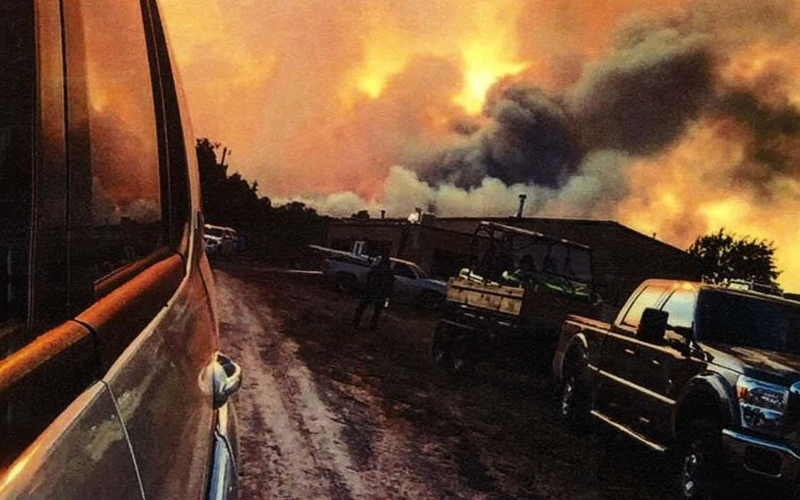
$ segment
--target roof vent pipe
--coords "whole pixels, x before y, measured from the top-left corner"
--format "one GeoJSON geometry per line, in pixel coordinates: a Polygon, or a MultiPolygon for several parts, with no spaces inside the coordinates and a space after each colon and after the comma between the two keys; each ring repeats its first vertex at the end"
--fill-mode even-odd
{"type": "Polygon", "coordinates": [[[517,214],[516,213],[516,218],[522,218],[523,216],[524,211],[524,207],[527,196],[526,194],[520,194],[519,197],[519,206],[517,214]]]}

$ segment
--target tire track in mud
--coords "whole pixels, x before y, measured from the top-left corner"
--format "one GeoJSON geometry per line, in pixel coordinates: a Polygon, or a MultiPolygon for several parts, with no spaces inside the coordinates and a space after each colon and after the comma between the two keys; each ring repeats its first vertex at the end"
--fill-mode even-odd
{"type": "Polygon", "coordinates": [[[458,485],[441,484],[436,471],[429,468],[400,426],[375,411],[371,394],[361,392],[355,400],[339,390],[320,391],[311,372],[297,355],[298,344],[281,333],[281,326],[255,286],[217,270],[218,310],[223,349],[243,367],[244,383],[235,400],[239,421],[240,455],[240,498],[244,500],[261,499],[327,499],[346,500],[404,498],[413,499],[462,498],[458,485]],[[368,418],[354,418],[354,413],[370,414],[368,418]]]}

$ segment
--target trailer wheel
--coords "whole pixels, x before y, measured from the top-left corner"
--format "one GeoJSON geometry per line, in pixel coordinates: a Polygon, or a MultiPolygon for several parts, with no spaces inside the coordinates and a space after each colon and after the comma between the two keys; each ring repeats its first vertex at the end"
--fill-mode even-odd
{"type": "Polygon", "coordinates": [[[350,293],[355,291],[356,287],[357,281],[356,277],[352,274],[348,273],[337,273],[335,283],[337,289],[341,292],[346,293],[350,293]]]}
{"type": "Polygon", "coordinates": [[[450,345],[449,332],[447,326],[441,323],[437,325],[437,326],[432,339],[431,354],[432,358],[435,364],[442,367],[447,367],[450,363],[450,345]]]}
{"type": "Polygon", "coordinates": [[[450,369],[453,373],[468,373],[474,365],[475,359],[467,335],[459,335],[451,340],[450,345],[450,361],[449,365],[450,369]]]}

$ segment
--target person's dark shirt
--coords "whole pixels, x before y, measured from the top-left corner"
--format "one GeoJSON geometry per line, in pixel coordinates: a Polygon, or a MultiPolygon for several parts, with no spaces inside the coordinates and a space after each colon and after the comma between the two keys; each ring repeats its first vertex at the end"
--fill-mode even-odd
{"type": "Polygon", "coordinates": [[[393,271],[387,261],[381,261],[370,269],[367,275],[365,290],[365,294],[372,296],[387,296],[391,294],[393,284],[395,279],[393,271]]]}

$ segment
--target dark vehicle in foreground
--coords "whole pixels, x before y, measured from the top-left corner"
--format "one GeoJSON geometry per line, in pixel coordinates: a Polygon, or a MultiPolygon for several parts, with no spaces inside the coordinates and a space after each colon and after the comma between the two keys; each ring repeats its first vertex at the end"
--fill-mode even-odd
{"type": "Polygon", "coordinates": [[[219,351],[212,275],[204,251],[202,212],[194,145],[155,0],[17,0],[0,2],[0,340],[0,499],[232,499],[236,489],[236,421],[228,398],[240,385],[241,369],[219,351]]]}
{"type": "Polygon", "coordinates": [[[474,235],[471,252],[473,264],[448,282],[446,301],[433,337],[432,354],[435,362],[456,372],[464,370],[481,361],[492,359],[508,360],[512,363],[539,364],[542,359],[552,359],[559,329],[568,314],[600,315],[601,300],[592,288],[592,266],[590,248],[570,241],[494,222],[481,222],[474,235]]]}
{"type": "Polygon", "coordinates": [[[612,324],[573,315],[565,322],[553,364],[554,373],[561,386],[560,413],[569,423],[584,425],[590,416],[632,437],[656,451],[674,450],[679,457],[681,494],[686,498],[724,498],[723,473],[729,466],[738,472],[731,477],[738,478],[743,471],[793,486],[800,478],[800,303],[749,290],[678,281],[647,280],[633,293],[612,324]]]}

